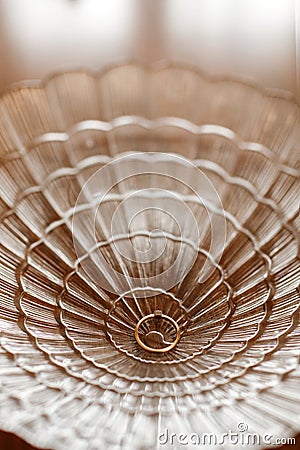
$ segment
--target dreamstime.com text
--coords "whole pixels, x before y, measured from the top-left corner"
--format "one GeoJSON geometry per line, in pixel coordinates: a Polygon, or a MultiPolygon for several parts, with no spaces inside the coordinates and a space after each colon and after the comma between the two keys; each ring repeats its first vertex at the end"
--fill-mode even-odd
{"type": "Polygon", "coordinates": [[[169,445],[178,448],[178,446],[210,446],[214,447],[229,444],[233,446],[240,446],[248,447],[260,445],[269,446],[293,445],[297,444],[295,438],[275,436],[269,433],[257,434],[259,433],[248,431],[248,425],[242,422],[237,425],[237,429],[235,431],[231,430],[219,434],[209,433],[193,433],[187,434],[178,432],[178,433],[171,432],[166,428],[159,436],[159,442],[160,446],[169,445]]]}

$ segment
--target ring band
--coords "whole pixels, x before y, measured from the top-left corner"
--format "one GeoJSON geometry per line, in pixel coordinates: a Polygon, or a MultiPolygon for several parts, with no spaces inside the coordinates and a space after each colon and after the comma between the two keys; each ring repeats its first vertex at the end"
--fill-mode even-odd
{"type": "Polygon", "coordinates": [[[141,319],[140,319],[135,328],[135,338],[137,342],[144,350],[152,352],[163,353],[169,351],[175,347],[178,342],[180,338],[180,330],[179,326],[176,321],[172,318],[164,314],[160,311],[155,311],[155,312],[146,316],[145,316],[141,319]],[[153,348],[143,343],[139,336],[139,330],[141,326],[146,320],[153,318],[161,318],[166,320],[170,322],[175,327],[176,331],[176,336],[175,340],[171,344],[166,347],[162,348],[153,348]]]}

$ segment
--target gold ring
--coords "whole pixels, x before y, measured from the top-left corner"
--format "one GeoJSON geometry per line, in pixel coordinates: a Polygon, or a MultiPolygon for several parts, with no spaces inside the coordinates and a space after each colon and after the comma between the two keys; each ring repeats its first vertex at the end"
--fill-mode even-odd
{"type": "Polygon", "coordinates": [[[144,318],[140,319],[135,328],[135,338],[138,343],[144,350],[152,352],[163,353],[168,351],[174,348],[178,342],[180,338],[180,330],[179,326],[175,320],[169,316],[165,315],[160,311],[158,310],[153,313],[143,317],[144,318]],[[147,320],[151,318],[161,318],[166,320],[170,322],[175,327],[176,331],[176,336],[175,340],[171,344],[166,347],[162,348],[153,348],[148,346],[142,342],[139,336],[139,332],[140,326],[147,320]]]}

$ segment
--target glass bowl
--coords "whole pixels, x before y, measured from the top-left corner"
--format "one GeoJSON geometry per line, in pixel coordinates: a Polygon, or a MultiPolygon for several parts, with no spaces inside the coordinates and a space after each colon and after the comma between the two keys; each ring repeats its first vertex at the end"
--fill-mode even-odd
{"type": "Polygon", "coordinates": [[[0,302],[0,428],[18,434],[36,446],[57,449],[142,449],[195,448],[198,444],[226,448],[265,447],[300,430],[300,306],[299,216],[300,130],[298,105],[291,99],[240,81],[208,78],[192,68],[166,64],[144,65],[133,61],[95,74],[83,71],[57,74],[40,83],[30,83],[10,89],[0,100],[0,209],[1,213],[0,302]]]}

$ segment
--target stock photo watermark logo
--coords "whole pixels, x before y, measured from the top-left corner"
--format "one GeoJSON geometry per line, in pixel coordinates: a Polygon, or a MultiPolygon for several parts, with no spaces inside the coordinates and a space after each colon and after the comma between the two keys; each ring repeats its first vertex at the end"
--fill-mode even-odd
{"type": "Polygon", "coordinates": [[[250,432],[248,424],[244,422],[237,423],[236,431],[230,429],[222,433],[210,433],[206,432],[200,433],[192,433],[188,434],[180,432],[177,433],[173,432],[166,428],[163,432],[159,434],[158,441],[160,448],[168,448],[172,447],[177,448],[182,446],[182,448],[189,448],[193,447],[198,448],[205,448],[209,447],[214,448],[217,446],[222,446],[226,447],[231,446],[238,448],[245,447],[251,448],[254,446],[259,446],[261,445],[265,447],[269,446],[296,445],[296,439],[291,437],[276,436],[267,432],[262,433],[250,432]]]}
{"type": "Polygon", "coordinates": [[[204,282],[217,265],[222,255],[226,238],[226,220],[220,197],[208,177],[192,162],[178,155],[159,153],[130,153],[116,157],[106,164],[96,168],[86,180],[78,198],[74,211],[72,227],[73,239],[80,269],[84,271],[93,283],[109,292],[119,295],[123,294],[144,297],[152,294],[152,290],[158,288],[167,291],[180,283],[197,262],[200,252],[205,261],[199,268],[198,282],[204,282]]]}

